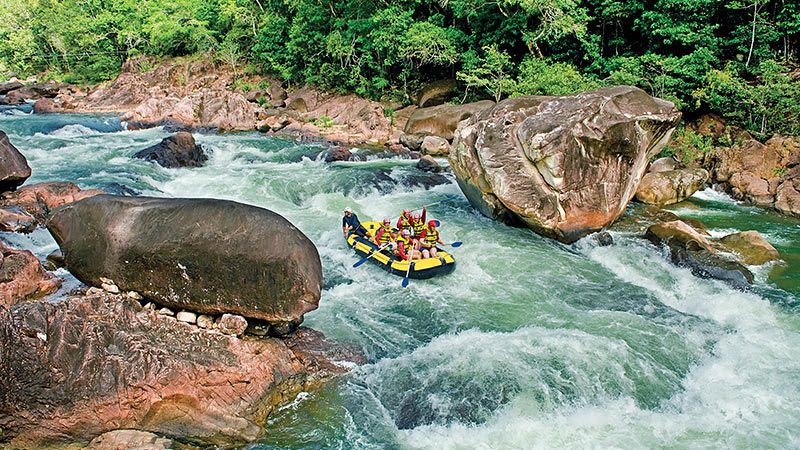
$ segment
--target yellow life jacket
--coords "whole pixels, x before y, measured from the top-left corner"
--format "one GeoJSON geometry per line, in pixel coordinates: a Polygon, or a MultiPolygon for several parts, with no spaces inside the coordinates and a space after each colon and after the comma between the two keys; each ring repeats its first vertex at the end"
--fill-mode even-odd
{"type": "Polygon", "coordinates": [[[401,215],[400,218],[400,230],[407,229],[411,230],[410,229],[412,228],[411,221],[405,215],[401,215]]]}
{"type": "Polygon", "coordinates": [[[415,237],[419,237],[424,229],[425,229],[425,225],[424,221],[420,220],[418,220],[412,222],[413,229],[413,233],[415,237]]]}
{"type": "Polygon", "coordinates": [[[382,228],[384,231],[381,235],[379,241],[380,244],[383,245],[393,241],[393,236],[391,231],[391,227],[387,227],[383,226],[382,228]]]}
{"type": "Polygon", "coordinates": [[[397,237],[396,241],[399,243],[399,242],[403,242],[405,251],[408,252],[411,246],[410,245],[410,239],[406,238],[401,235],[397,237]]]}
{"type": "Polygon", "coordinates": [[[430,246],[435,246],[436,244],[439,240],[439,234],[438,230],[427,228],[426,230],[425,243],[429,245],[430,246]]]}

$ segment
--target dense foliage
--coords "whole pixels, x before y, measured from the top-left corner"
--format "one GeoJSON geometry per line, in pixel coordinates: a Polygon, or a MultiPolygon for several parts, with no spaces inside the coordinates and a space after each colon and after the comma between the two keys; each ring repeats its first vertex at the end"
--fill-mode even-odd
{"type": "Polygon", "coordinates": [[[211,50],[233,66],[279,77],[293,83],[313,83],[324,88],[350,91],[373,98],[388,97],[405,101],[422,82],[453,77],[461,82],[463,99],[494,98],[525,94],[565,94],[609,83],[634,84],[657,96],[673,100],[687,113],[715,111],[759,134],[800,133],[800,72],[791,72],[800,51],[800,2],[791,0],[371,0],[0,0],[0,60],[7,70],[28,74],[43,71],[69,77],[71,81],[94,82],[113,77],[127,56],[141,54],[172,56],[211,50]]]}

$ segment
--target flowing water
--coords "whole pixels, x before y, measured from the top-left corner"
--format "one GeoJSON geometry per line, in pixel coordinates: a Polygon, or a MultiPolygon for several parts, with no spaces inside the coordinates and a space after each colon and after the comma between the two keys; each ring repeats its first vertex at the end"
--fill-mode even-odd
{"type": "MultiPolygon", "coordinates": [[[[325,283],[319,309],[306,315],[306,325],[323,331],[329,338],[361,347],[369,362],[319,392],[304,393],[269,419],[263,440],[254,449],[283,448],[800,448],[800,221],[736,203],[708,190],[673,208],[677,213],[705,220],[715,234],[757,228],[782,251],[787,263],[754,269],[758,283],[748,292],[734,290],[720,282],[699,279],[667,262],[661,251],[627,232],[614,232],[615,245],[601,248],[587,238],[570,247],[488,220],[472,210],[451,178],[430,178],[417,171],[412,161],[394,160],[326,164],[312,157],[321,148],[254,134],[195,135],[212,156],[205,167],[197,169],[166,169],[130,156],[170,134],[162,129],[127,131],[114,116],[60,115],[37,116],[15,109],[2,111],[0,126],[28,159],[34,172],[31,181],[66,180],[115,192],[165,196],[226,198],[269,208],[287,217],[317,244],[323,263],[325,283]],[[340,226],[343,207],[352,206],[361,219],[379,218],[445,198],[454,200],[431,207],[428,214],[441,220],[444,240],[465,242],[453,252],[459,263],[454,274],[434,280],[412,280],[409,288],[401,289],[401,279],[367,264],[353,270],[357,258],[344,245],[340,226]]],[[[2,236],[42,255],[56,247],[45,230],[28,237],[2,236]]]]}

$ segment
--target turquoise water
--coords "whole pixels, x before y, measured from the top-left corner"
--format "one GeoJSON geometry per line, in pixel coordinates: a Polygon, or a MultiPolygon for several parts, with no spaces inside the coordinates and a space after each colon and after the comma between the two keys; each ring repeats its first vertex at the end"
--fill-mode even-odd
{"type": "MultiPolygon", "coordinates": [[[[660,250],[628,233],[614,232],[616,245],[598,248],[589,238],[569,247],[486,219],[471,209],[451,178],[434,179],[417,172],[412,161],[394,160],[329,164],[310,158],[321,148],[254,134],[195,135],[211,156],[206,168],[165,169],[129,156],[170,134],[162,129],[127,131],[114,116],[35,116],[6,110],[0,118],[0,126],[30,161],[34,181],[65,180],[121,192],[129,189],[147,195],[225,198],[267,207],[287,217],[316,243],[323,261],[325,285],[319,309],[306,315],[306,325],[322,330],[331,339],[360,346],[370,361],[321,391],[303,394],[269,419],[262,441],[248,448],[453,448],[800,448],[800,312],[798,299],[800,222],[739,204],[709,191],[671,209],[706,221],[714,233],[757,228],[785,254],[788,264],[756,268],[757,286],[749,292],[736,291],[722,283],[699,279],[669,264],[660,250]],[[444,198],[456,200],[431,207],[429,213],[442,221],[444,240],[465,242],[453,252],[459,263],[454,274],[435,280],[412,280],[409,288],[401,289],[401,280],[367,264],[353,270],[356,258],[345,246],[339,229],[342,209],[350,205],[362,219],[383,217],[444,198]]],[[[15,242],[45,254],[54,244],[41,232],[31,238],[14,237],[15,242]]]]}

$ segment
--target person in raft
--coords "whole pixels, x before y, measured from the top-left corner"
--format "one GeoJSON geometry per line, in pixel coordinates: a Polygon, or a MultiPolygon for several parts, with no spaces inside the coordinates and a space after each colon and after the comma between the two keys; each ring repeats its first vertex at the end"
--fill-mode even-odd
{"type": "Polygon", "coordinates": [[[396,237],[392,230],[391,223],[388,218],[384,218],[382,227],[378,230],[374,238],[374,242],[381,247],[388,246],[393,252],[397,245],[395,244],[396,237]]]}
{"type": "Polygon", "coordinates": [[[412,229],[412,243],[416,250],[420,250],[421,246],[420,237],[425,227],[426,214],[426,210],[424,207],[421,214],[414,214],[411,221],[412,229]]]}
{"type": "Polygon", "coordinates": [[[342,225],[344,236],[347,237],[349,231],[351,231],[362,237],[367,237],[368,233],[365,227],[362,226],[356,214],[353,213],[351,207],[346,207],[344,211],[344,216],[342,220],[342,225]]]}
{"type": "Polygon", "coordinates": [[[396,226],[397,229],[400,233],[403,230],[412,230],[412,216],[410,210],[404,209],[397,221],[396,226]]]}
{"type": "Polygon", "coordinates": [[[441,240],[434,220],[431,220],[423,231],[420,237],[420,241],[421,245],[423,258],[435,258],[437,250],[435,245],[440,244],[445,245],[441,240]]]}
{"type": "Polygon", "coordinates": [[[396,255],[407,261],[413,259],[420,259],[421,256],[419,251],[414,248],[411,241],[411,234],[409,230],[405,229],[400,232],[400,233],[396,240],[397,247],[396,250],[396,255]]]}

